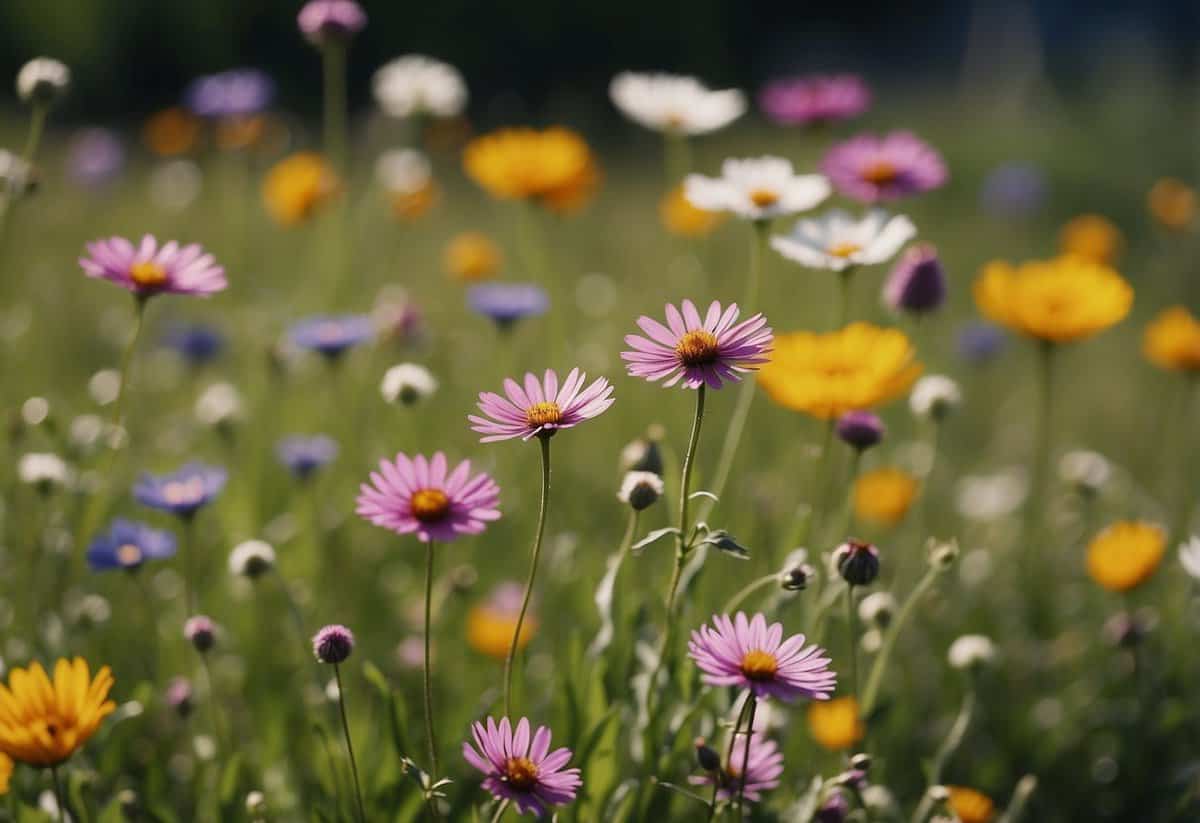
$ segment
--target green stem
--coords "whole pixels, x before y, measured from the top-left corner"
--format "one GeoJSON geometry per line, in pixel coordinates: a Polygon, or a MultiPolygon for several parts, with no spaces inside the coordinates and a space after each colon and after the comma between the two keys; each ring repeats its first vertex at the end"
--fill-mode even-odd
{"type": "Polygon", "coordinates": [[[973,685],[965,693],[961,707],[946,737],[938,750],[930,767],[929,785],[936,785],[941,783],[942,774],[946,764],[961,744],[972,719],[976,701],[976,696],[973,685]]]}
{"type": "Polygon", "coordinates": [[[755,592],[772,584],[778,584],[780,579],[779,574],[773,573],[759,578],[749,583],[731,597],[722,608],[721,614],[731,615],[738,606],[748,597],[755,592]]]}
{"type": "MultiPolygon", "coordinates": [[[[714,775],[714,782],[710,805],[708,821],[714,819],[717,802],[718,790],[723,779],[727,776],[732,765],[732,758],[737,739],[753,699],[753,693],[748,691],[746,699],[738,713],[727,747],[724,762],[725,766],[714,775]]],[[[745,771],[743,763],[743,772],[745,771]]]]}
{"type": "Polygon", "coordinates": [[[196,590],[198,582],[195,578],[194,524],[195,512],[181,516],[183,536],[182,541],[182,551],[184,562],[184,572],[185,603],[188,617],[198,614],[198,598],[196,590]]]}
{"type": "MultiPolygon", "coordinates": [[[[424,611],[423,683],[424,715],[428,750],[430,759],[431,783],[436,782],[439,769],[433,707],[433,694],[431,660],[432,597],[433,591],[435,545],[431,539],[426,546],[426,557],[424,611]]],[[[435,799],[430,795],[427,799],[432,818],[436,820],[439,816],[435,799]]]]}
{"type": "Polygon", "coordinates": [[[43,104],[35,103],[31,109],[30,125],[21,158],[25,165],[33,165],[36,152],[41,140],[48,111],[48,107],[43,104]]]}
{"type": "Polygon", "coordinates": [[[853,296],[852,291],[853,279],[855,271],[855,267],[848,267],[839,273],[839,299],[838,320],[835,330],[844,328],[847,324],[849,319],[850,306],[853,296]]]}
{"type": "Polygon", "coordinates": [[[743,752],[743,761],[738,786],[737,801],[738,817],[739,823],[744,819],[744,793],[746,784],[751,741],[753,735],[757,704],[757,699],[752,690],[747,697],[749,707],[747,727],[744,733],[745,737],[743,752]]]}
{"type": "Polygon", "coordinates": [[[747,283],[747,290],[741,308],[747,312],[751,312],[756,304],[769,240],[771,225],[770,219],[763,219],[754,221],[751,241],[749,273],[747,283]]]}
{"type": "Polygon", "coordinates": [[[869,716],[874,706],[886,667],[899,635],[912,613],[916,604],[933,585],[941,570],[931,565],[904,603],[885,636],[879,652],[873,664],[865,687],[860,705],[862,717],[869,716]]]}
{"type": "Polygon", "coordinates": [[[57,765],[50,768],[56,801],[58,817],[60,823],[65,823],[68,819],[68,815],[65,796],[57,765]]]}
{"type": "Polygon", "coordinates": [[[125,400],[127,396],[126,387],[132,376],[131,372],[132,358],[144,324],[145,308],[149,298],[142,296],[135,296],[135,313],[134,328],[125,348],[121,360],[119,373],[120,377],[115,400],[112,421],[113,429],[119,429],[122,425],[125,400]]]}
{"type": "Polygon", "coordinates": [[[686,135],[669,131],[664,133],[664,162],[667,179],[667,186],[671,187],[680,184],[690,171],[692,165],[691,148],[686,135]]]}
{"type": "Polygon", "coordinates": [[[849,662],[848,676],[849,694],[853,697],[857,696],[858,677],[857,670],[857,641],[856,612],[854,598],[854,584],[848,584],[846,590],[848,644],[849,662]]]}
{"type": "Polygon", "coordinates": [[[696,410],[688,446],[683,463],[680,490],[676,563],[667,600],[668,634],[672,623],[676,597],[682,570],[689,548],[687,531],[690,487],[696,452],[703,420],[707,385],[701,384],[697,390],[696,410]]]}
{"type": "Polygon", "coordinates": [[[345,699],[339,664],[334,663],[335,680],[337,684],[339,712],[352,773],[354,783],[358,817],[361,823],[365,823],[367,819],[361,789],[358,769],[352,743],[351,735],[345,705],[345,699]]]}
{"type": "Polygon", "coordinates": [[[490,819],[490,823],[499,823],[508,809],[510,801],[506,799],[499,803],[495,812],[490,819]]]}
{"type": "Polygon", "coordinates": [[[344,175],[346,171],[347,114],[346,109],[346,56],[345,45],[336,38],[329,38],[323,45],[322,52],[324,95],[324,143],[325,149],[338,173],[344,175]]]}
{"type": "Polygon", "coordinates": [[[513,665],[519,644],[522,629],[534,586],[542,545],[549,499],[551,476],[550,449],[550,435],[544,434],[538,436],[541,447],[542,475],[541,494],[538,519],[532,551],[529,571],[521,607],[505,662],[503,702],[505,717],[511,717],[511,690],[513,665]]]}

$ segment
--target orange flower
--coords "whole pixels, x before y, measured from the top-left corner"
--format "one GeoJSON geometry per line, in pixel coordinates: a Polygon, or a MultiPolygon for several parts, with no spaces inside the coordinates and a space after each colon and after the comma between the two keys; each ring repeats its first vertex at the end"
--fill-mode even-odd
{"type": "Polygon", "coordinates": [[[948,786],[949,796],[948,802],[951,809],[957,816],[962,823],[988,823],[994,815],[994,805],[992,800],[986,795],[976,790],[967,787],[957,786],[948,786]]]}
{"type": "Polygon", "coordinates": [[[14,667],[9,674],[7,686],[0,685],[0,751],[15,760],[37,767],[53,767],[63,762],[86,743],[117,705],[106,698],[114,681],[109,667],[102,667],[92,680],[87,662],[80,657],[73,660],[60,659],[55,663],[53,682],[39,663],[35,662],[27,669],[14,667]]]}
{"type": "Polygon", "coordinates": [[[1143,339],[1143,354],[1154,364],[1164,369],[1188,372],[1200,371],[1200,322],[1182,305],[1163,310],[1146,328],[1143,339]]]}
{"type": "Polygon", "coordinates": [[[583,138],[572,131],[559,126],[543,130],[524,128],[505,129],[471,140],[464,152],[464,170],[474,181],[498,199],[521,199],[536,202],[552,211],[569,212],[581,207],[593,193],[599,182],[599,170],[592,152],[583,138]]]}
{"type": "Polygon", "coordinates": [[[144,142],[151,152],[161,157],[171,157],[185,154],[196,148],[201,132],[201,121],[182,108],[174,107],[155,113],[144,123],[142,136],[144,142]]]}
{"type": "Polygon", "coordinates": [[[675,186],[665,193],[659,202],[659,212],[660,222],[667,231],[678,236],[695,237],[707,235],[723,222],[725,215],[719,212],[712,212],[698,208],[691,203],[684,195],[682,186],[675,186]]]}
{"type": "Polygon", "coordinates": [[[1152,576],[1160,564],[1165,552],[1166,535],[1163,529],[1155,524],[1133,521],[1120,521],[1109,526],[1094,537],[1087,548],[1087,571],[1095,582],[1110,591],[1123,592],[1135,588],[1152,576]]]}
{"type": "MultiPolygon", "coordinates": [[[[497,585],[486,601],[471,608],[467,615],[466,639],[469,646],[479,653],[501,660],[506,658],[515,631],[520,609],[522,592],[520,584],[506,584],[497,585]]],[[[532,614],[526,614],[518,641],[518,651],[523,650],[537,633],[538,619],[532,614]]]]}
{"type": "Polygon", "coordinates": [[[478,232],[464,232],[454,237],[448,245],[443,256],[444,267],[448,274],[455,279],[470,282],[490,279],[498,273],[504,257],[499,247],[485,234],[478,232]]]}
{"type": "Polygon", "coordinates": [[[261,116],[227,118],[220,121],[216,126],[216,134],[215,141],[218,148],[223,151],[237,151],[254,147],[263,139],[267,132],[267,119],[261,116]]]}
{"type": "Polygon", "coordinates": [[[0,753],[0,796],[7,795],[10,789],[10,781],[14,766],[13,760],[6,754],[0,753]]]}
{"type": "Polygon", "coordinates": [[[1095,263],[1112,266],[1120,255],[1124,244],[1122,233],[1113,222],[1102,216],[1093,214],[1085,214],[1076,217],[1064,224],[1059,234],[1059,245],[1061,253],[1078,256],[1095,263]]]}
{"type": "Polygon", "coordinates": [[[335,173],[320,155],[312,152],[300,152],[283,159],[269,170],[263,184],[262,193],[265,206],[272,217],[283,226],[292,226],[308,220],[339,192],[340,182],[335,173]]]}
{"type": "Polygon", "coordinates": [[[853,492],[853,501],[856,517],[888,526],[895,526],[905,517],[917,495],[919,487],[917,479],[908,473],[897,468],[885,467],[862,473],[855,482],[853,492]]]}
{"type": "Polygon", "coordinates": [[[807,719],[810,732],[814,740],[823,747],[832,750],[843,750],[851,747],[863,739],[865,735],[865,727],[861,719],[859,706],[856,698],[848,696],[810,703],[807,710],[807,719]]]}
{"type": "Polygon", "coordinates": [[[1183,230],[1188,228],[1194,220],[1197,210],[1197,200],[1195,190],[1178,179],[1172,178],[1163,178],[1156,182],[1148,194],[1147,205],[1153,217],[1164,227],[1173,230],[1183,230]]]}

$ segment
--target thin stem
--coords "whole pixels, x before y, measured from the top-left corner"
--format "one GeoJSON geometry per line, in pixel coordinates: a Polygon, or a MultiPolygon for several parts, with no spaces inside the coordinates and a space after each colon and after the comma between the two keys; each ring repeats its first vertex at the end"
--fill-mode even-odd
{"type": "Polygon", "coordinates": [[[749,583],[731,597],[723,607],[721,613],[726,615],[733,614],[735,609],[750,595],[763,588],[779,582],[780,578],[779,574],[773,573],[761,577],[749,583]]]}
{"type": "MultiPolygon", "coordinates": [[[[729,741],[724,761],[725,766],[714,775],[714,786],[710,803],[709,818],[710,822],[714,817],[715,813],[718,790],[724,777],[728,776],[732,765],[732,759],[739,732],[750,708],[753,693],[748,690],[746,699],[738,713],[729,741]]],[[[743,763],[743,774],[745,769],[743,763]]]]}
{"type": "Polygon", "coordinates": [[[347,122],[345,91],[345,72],[346,62],[345,45],[336,38],[329,38],[324,44],[322,50],[324,97],[324,147],[339,174],[345,174],[346,157],[345,153],[347,122]]]}
{"type": "Polygon", "coordinates": [[[873,664],[860,703],[862,717],[870,716],[882,681],[882,677],[900,632],[910,617],[916,604],[933,585],[940,573],[940,569],[931,566],[912,591],[889,628],[885,636],[879,652],[873,664]]]}
{"type": "Polygon", "coordinates": [[[739,822],[743,820],[744,814],[744,794],[747,778],[751,740],[753,736],[757,704],[756,695],[751,691],[748,695],[749,711],[743,751],[743,761],[738,783],[737,804],[739,822]]]}
{"type": "Polygon", "coordinates": [[[35,103],[31,109],[30,125],[22,155],[23,162],[27,165],[32,165],[38,147],[43,133],[48,108],[45,104],[35,103]]]}
{"type": "Polygon", "coordinates": [[[946,764],[961,744],[972,719],[976,701],[974,685],[972,684],[965,694],[958,714],[941,746],[940,746],[930,767],[930,785],[936,785],[941,783],[941,776],[946,764]]]}
{"type": "Polygon", "coordinates": [[[742,306],[745,311],[750,312],[756,304],[765,260],[771,225],[770,219],[754,220],[751,240],[749,274],[747,280],[746,292],[742,306]]]}
{"type": "Polygon", "coordinates": [[[691,154],[691,147],[685,134],[668,131],[664,133],[664,162],[668,188],[680,184],[690,171],[692,163],[691,154]]]}
{"type": "Polygon", "coordinates": [[[439,771],[433,709],[433,696],[431,661],[431,621],[435,547],[434,541],[426,543],[426,563],[424,609],[424,637],[423,682],[425,724],[431,771],[435,781],[439,771]]]}
{"type": "Polygon", "coordinates": [[[856,612],[854,598],[854,584],[848,584],[846,590],[848,645],[849,660],[848,679],[849,694],[853,697],[857,696],[858,677],[857,668],[857,641],[856,612]]]}
{"type": "Polygon", "coordinates": [[[55,795],[58,817],[60,823],[66,823],[68,816],[65,797],[57,765],[50,768],[55,795]]]}
{"type": "Polygon", "coordinates": [[[510,801],[506,799],[499,803],[495,812],[490,819],[490,823],[499,823],[508,809],[510,801]]]}
{"type": "Polygon", "coordinates": [[[542,473],[542,487],[537,526],[532,550],[530,566],[521,607],[505,662],[503,703],[505,717],[511,717],[511,690],[513,665],[519,643],[535,580],[542,545],[549,499],[551,475],[550,450],[550,436],[544,434],[538,437],[541,445],[542,473]]]}
{"type": "Polygon", "coordinates": [[[335,680],[337,684],[339,712],[352,773],[355,789],[358,816],[360,823],[364,823],[367,819],[361,791],[359,775],[350,732],[345,705],[345,699],[339,664],[334,663],[335,680]]]}
{"type": "Polygon", "coordinates": [[[840,329],[846,326],[849,319],[850,305],[853,297],[852,290],[855,267],[848,267],[839,274],[839,297],[838,322],[834,329],[840,329]]]}
{"type": "Polygon", "coordinates": [[[675,606],[678,588],[688,552],[687,535],[690,486],[695,454],[698,442],[704,414],[706,386],[702,384],[698,387],[696,409],[688,446],[683,463],[679,494],[680,494],[676,560],[666,602],[666,624],[663,649],[651,681],[651,689],[662,666],[663,659],[668,652],[673,631],[675,606]]]}
{"type": "Polygon", "coordinates": [[[134,329],[124,350],[120,364],[120,378],[114,403],[114,410],[112,421],[113,429],[119,429],[122,425],[122,420],[125,400],[127,395],[126,386],[131,378],[131,372],[132,358],[144,324],[145,308],[149,298],[143,296],[135,296],[135,312],[134,329]]]}
{"type": "Polygon", "coordinates": [[[188,617],[198,613],[198,599],[196,591],[194,547],[194,525],[195,513],[181,516],[183,534],[182,549],[185,571],[184,575],[185,601],[188,617]]]}
{"type": "Polygon", "coordinates": [[[1054,377],[1054,343],[1041,340],[1038,356],[1040,393],[1035,445],[1035,451],[1032,457],[1032,482],[1030,488],[1030,503],[1026,511],[1026,521],[1024,525],[1024,558],[1022,563],[1029,596],[1027,605],[1030,624],[1035,633],[1039,635],[1044,631],[1048,603],[1042,593],[1044,588],[1036,584],[1035,575],[1046,572],[1046,563],[1041,550],[1050,472],[1050,457],[1052,438],[1052,421],[1054,377]]]}

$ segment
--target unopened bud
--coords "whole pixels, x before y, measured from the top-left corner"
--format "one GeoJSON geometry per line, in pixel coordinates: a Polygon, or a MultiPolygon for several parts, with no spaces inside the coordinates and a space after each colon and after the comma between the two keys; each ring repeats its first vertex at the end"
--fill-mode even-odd
{"type": "Polygon", "coordinates": [[[709,746],[707,744],[704,738],[697,738],[694,743],[695,747],[697,760],[700,766],[704,771],[711,772],[718,771],[721,767],[721,761],[719,753],[709,746]]]}
{"type": "Polygon", "coordinates": [[[849,585],[867,585],[874,581],[878,575],[880,565],[878,551],[871,543],[850,539],[834,550],[834,562],[839,573],[849,585]]]}

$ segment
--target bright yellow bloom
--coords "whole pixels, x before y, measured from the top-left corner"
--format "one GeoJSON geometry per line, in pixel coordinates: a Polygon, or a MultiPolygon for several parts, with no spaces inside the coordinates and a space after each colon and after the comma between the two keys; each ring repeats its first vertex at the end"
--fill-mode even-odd
{"type": "Polygon", "coordinates": [[[13,760],[6,754],[0,753],[0,796],[7,795],[10,789],[10,781],[14,766],[13,760]]]}
{"type": "Polygon", "coordinates": [[[87,662],[80,657],[73,660],[60,659],[55,663],[53,683],[39,663],[35,662],[27,669],[13,668],[9,674],[7,686],[0,685],[0,751],[17,761],[40,767],[56,766],[66,760],[87,742],[102,722],[117,706],[106,698],[114,681],[109,667],[103,666],[92,680],[87,662]]]}
{"type": "Polygon", "coordinates": [[[1027,261],[1016,267],[1002,260],[985,264],[973,287],[975,301],[981,312],[991,319],[1013,330],[1038,339],[1062,343],[1083,339],[1109,328],[1124,319],[1133,304],[1133,288],[1112,268],[1074,256],[1061,256],[1048,260],[1027,261]]]}
{"type": "Polygon", "coordinates": [[[862,473],[855,481],[853,493],[853,503],[856,516],[860,519],[895,527],[905,517],[917,495],[919,487],[917,479],[905,471],[890,466],[862,473]]]}
{"type": "Polygon", "coordinates": [[[542,130],[523,128],[504,129],[472,140],[464,150],[464,167],[467,174],[494,197],[501,199],[521,199],[534,201],[553,211],[568,212],[581,207],[594,191],[599,181],[599,170],[590,148],[580,135],[561,126],[542,130]]]}
{"type": "Polygon", "coordinates": [[[1167,535],[1159,525],[1135,521],[1120,521],[1109,526],[1094,537],[1087,548],[1087,570],[1092,579],[1101,586],[1112,591],[1123,592],[1134,588],[1147,580],[1157,569],[1164,555],[1167,535]]]}
{"type": "MultiPolygon", "coordinates": [[[[518,614],[511,610],[499,607],[494,604],[483,604],[472,607],[467,616],[466,637],[468,645],[477,652],[499,660],[506,658],[516,627],[518,614]]],[[[523,623],[518,641],[518,651],[523,650],[533,638],[538,628],[538,621],[533,615],[527,615],[523,623]]]]}
{"type": "Polygon", "coordinates": [[[660,222],[667,231],[678,236],[691,237],[704,236],[716,228],[724,219],[724,213],[703,210],[693,205],[684,195],[682,186],[677,186],[670,189],[661,199],[659,205],[660,222]]]}
{"type": "Polygon", "coordinates": [[[188,153],[197,147],[201,131],[201,124],[200,120],[182,108],[175,107],[163,110],[153,115],[145,122],[142,132],[143,141],[151,152],[161,157],[172,157],[188,153]]]}
{"type": "Polygon", "coordinates": [[[1148,208],[1152,215],[1160,224],[1169,229],[1180,230],[1188,228],[1194,220],[1197,212],[1197,199],[1195,190],[1178,179],[1172,178],[1163,178],[1156,182],[1148,194],[1147,201],[1148,208]]]}
{"type": "Polygon", "coordinates": [[[262,194],[265,206],[272,217],[281,225],[290,226],[303,222],[310,218],[339,191],[340,182],[332,169],[318,153],[300,152],[283,159],[269,170],[263,183],[262,194]]]}
{"type": "Polygon", "coordinates": [[[865,727],[861,719],[858,701],[853,697],[842,697],[824,701],[815,701],[809,704],[807,711],[807,719],[811,735],[818,744],[830,750],[843,750],[851,747],[863,739],[865,735],[865,727]]]}
{"type": "Polygon", "coordinates": [[[446,271],[454,279],[471,282],[489,279],[497,275],[504,258],[499,247],[485,234],[478,232],[465,232],[455,236],[447,246],[443,256],[443,264],[446,271]]]}
{"type": "Polygon", "coordinates": [[[1085,214],[1076,217],[1064,224],[1059,233],[1059,247],[1062,254],[1075,255],[1102,265],[1111,265],[1116,262],[1124,245],[1124,240],[1121,232],[1113,222],[1102,216],[1093,214],[1085,214]]]}
{"type": "Polygon", "coordinates": [[[976,790],[967,787],[957,786],[948,786],[949,796],[949,806],[962,823],[988,823],[994,815],[994,803],[988,796],[976,790]]]}
{"type": "Polygon", "coordinates": [[[889,402],[906,391],[921,372],[922,366],[915,358],[915,350],[904,332],[865,323],[853,323],[840,330],[826,333],[800,331],[776,336],[771,361],[760,369],[759,381],[771,399],[779,405],[823,419],[835,418],[848,411],[867,409],[889,402]]]}
{"type": "Polygon", "coordinates": [[[1153,363],[1164,369],[1191,372],[1200,371],[1200,323],[1185,307],[1177,306],[1162,311],[1146,328],[1143,339],[1143,354],[1153,363]]]}

